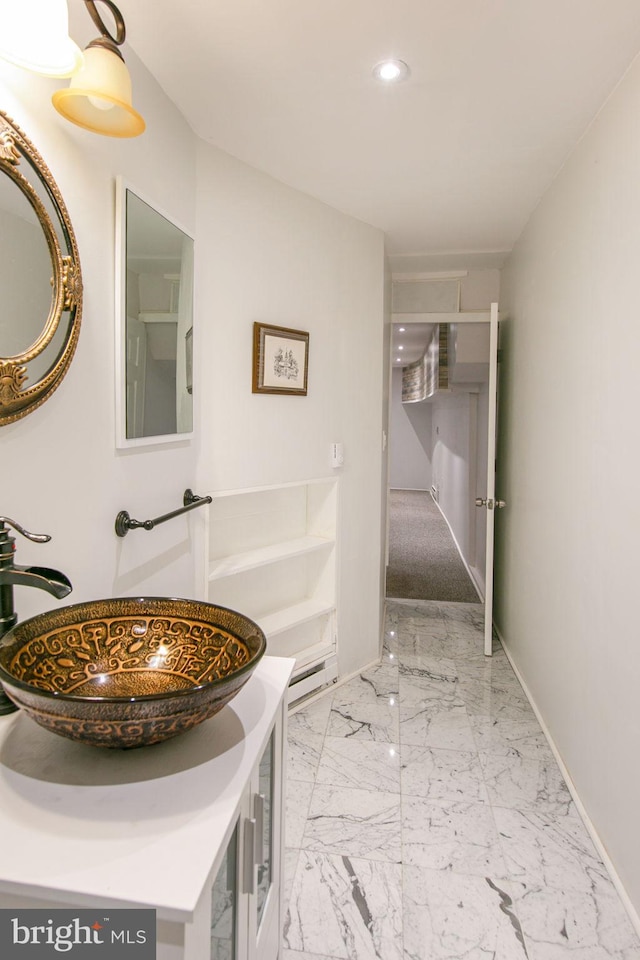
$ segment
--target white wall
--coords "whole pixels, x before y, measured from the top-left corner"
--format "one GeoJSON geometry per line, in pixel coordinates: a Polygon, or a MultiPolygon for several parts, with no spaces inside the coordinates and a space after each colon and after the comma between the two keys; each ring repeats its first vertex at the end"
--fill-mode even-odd
{"type": "MultiPolygon", "coordinates": [[[[147,119],[147,131],[140,139],[120,141],[93,135],[62,120],[49,104],[56,83],[0,63],[0,106],[20,124],[48,162],[67,204],[79,246],[84,282],[84,315],[77,353],[59,390],[37,411],[1,430],[4,469],[0,483],[0,512],[54,539],[46,546],[19,541],[17,561],[60,568],[75,585],[69,602],[113,595],[149,594],[193,596],[197,591],[202,516],[199,510],[149,531],[131,531],[125,539],[115,537],[113,521],[122,508],[138,519],[157,516],[181,505],[183,491],[244,487],[331,474],[328,445],[335,439],[344,442],[340,530],[341,669],[348,673],[377,657],[380,633],[382,425],[383,313],[384,250],[382,234],[274,181],[200,142],[130,50],[126,59],[132,74],[136,105],[147,119]],[[119,173],[196,235],[195,441],[116,452],[114,434],[114,179],[119,173]],[[254,319],[310,331],[309,395],[305,398],[251,394],[252,326],[254,319]]],[[[40,591],[15,588],[16,607],[22,619],[58,603],[40,591]]]]}
{"type": "Polygon", "coordinates": [[[390,454],[390,466],[389,481],[391,488],[404,489],[429,490],[432,482],[432,405],[428,402],[402,404],[402,369],[394,366],[392,373],[391,403],[389,432],[390,454]]]}
{"type": "MultiPolygon", "coordinates": [[[[195,485],[196,449],[188,444],[121,452],[114,449],[114,177],[120,173],[187,225],[196,226],[195,139],[187,125],[131,51],[127,55],[137,101],[148,122],[148,132],[140,139],[121,141],[93,135],[61,119],[50,104],[51,94],[62,82],[41,78],[0,62],[0,107],[20,125],[49,165],[67,205],[78,243],[84,280],[84,311],[77,352],[62,385],[42,407],[15,423],[0,428],[4,469],[0,481],[0,514],[9,515],[33,531],[51,533],[53,540],[42,547],[18,537],[16,562],[54,567],[66,573],[75,587],[68,602],[107,596],[146,593],[189,595],[193,592],[193,561],[188,520],[173,521],[152,532],[135,531],[122,541],[114,535],[114,521],[118,510],[127,509],[138,519],[153,517],[179,505],[185,487],[195,485]]],[[[41,591],[16,587],[15,604],[21,619],[59,603],[41,591]]]]}
{"type": "Polygon", "coordinates": [[[460,311],[472,311],[489,309],[491,303],[499,301],[500,281],[500,271],[496,269],[477,269],[468,271],[465,277],[461,278],[460,289],[460,311]]]}
{"type": "Polygon", "coordinates": [[[475,497],[486,497],[486,479],[488,415],[488,388],[486,383],[478,386],[476,392],[437,393],[433,401],[433,483],[437,490],[438,504],[448,523],[461,553],[483,595],[485,587],[486,512],[475,507],[475,497]]]}
{"type": "Polygon", "coordinates": [[[379,584],[381,573],[380,517],[382,508],[383,346],[384,249],[382,233],[339,213],[202,143],[199,148],[199,190],[196,261],[196,299],[201,320],[197,351],[201,376],[198,485],[205,490],[234,489],[330,475],[341,475],[339,553],[339,666],[343,674],[377,658],[380,633],[379,584]],[[251,394],[253,324],[254,320],[310,332],[307,397],[251,394]],[[331,441],[344,443],[344,468],[332,472],[329,458],[331,441]]]}
{"type": "Polygon", "coordinates": [[[447,520],[461,552],[468,564],[475,556],[475,542],[473,534],[471,507],[477,450],[477,395],[465,393],[437,393],[433,401],[433,480],[440,508],[447,520]]]}
{"type": "Polygon", "coordinates": [[[499,496],[508,502],[497,518],[496,618],[501,632],[540,710],[587,811],[637,911],[640,907],[640,764],[640,634],[636,604],[638,585],[637,545],[640,526],[638,415],[640,408],[640,325],[638,321],[637,275],[640,258],[640,61],[635,62],[541,201],[509,261],[503,277],[502,307],[510,319],[504,324],[499,496]]]}
{"type": "MultiPolygon", "coordinates": [[[[385,255],[384,284],[383,292],[384,300],[383,322],[384,326],[382,363],[383,369],[383,387],[382,406],[383,428],[383,451],[381,467],[381,492],[382,506],[379,531],[381,549],[379,579],[379,608],[380,624],[384,625],[386,594],[386,568],[388,564],[389,518],[389,478],[391,465],[389,439],[389,429],[391,401],[391,378],[392,366],[391,362],[392,316],[391,308],[392,298],[392,274],[389,257],[385,255]]],[[[383,639],[383,630],[380,634],[378,655],[382,657],[383,639]]]]}

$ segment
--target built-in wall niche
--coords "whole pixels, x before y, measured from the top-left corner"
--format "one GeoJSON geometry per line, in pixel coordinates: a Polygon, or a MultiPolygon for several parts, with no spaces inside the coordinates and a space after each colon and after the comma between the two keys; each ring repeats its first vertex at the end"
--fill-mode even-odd
{"type": "Polygon", "coordinates": [[[294,657],[296,661],[289,700],[294,700],[337,677],[336,588],[336,545],[338,506],[338,479],[328,478],[259,488],[211,493],[212,502],[208,509],[208,527],[206,567],[206,597],[211,602],[243,611],[260,625],[267,638],[267,652],[273,655],[294,657]]]}
{"type": "Polygon", "coordinates": [[[193,241],[190,235],[170,217],[120,178],[117,185],[118,228],[116,240],[117,366],[116,396],[117,416],[117,446],[122,447],[171,442],[191,438],[193,430],[193,241]]]}

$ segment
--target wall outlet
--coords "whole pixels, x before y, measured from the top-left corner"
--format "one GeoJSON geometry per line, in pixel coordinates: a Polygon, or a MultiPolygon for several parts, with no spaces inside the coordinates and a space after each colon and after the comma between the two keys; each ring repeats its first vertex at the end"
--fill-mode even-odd
{"type": "Polygon", "coordinates": [[[343,445],[340,441],[331,443],[330,452],[331,464],[332,468],[339,468],[343,466],[344,462],[344,456],[343,445]]]}

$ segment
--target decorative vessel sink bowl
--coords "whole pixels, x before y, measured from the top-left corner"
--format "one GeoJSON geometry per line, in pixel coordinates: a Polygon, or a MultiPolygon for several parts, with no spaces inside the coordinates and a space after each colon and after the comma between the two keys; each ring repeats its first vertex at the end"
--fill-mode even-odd
{"type": "Polygon", "coordinates": [[[218,712],[244,685],[266,650],[265,635],[255,622],[234,611],[204,602],[170,598],[116,598],[64,606],[16,624],[0,641],[0,680],[10,698],[39,724],[58,734],[87,744],[117,748],[130,748],[159,742],[188,730],[218,712]]]}

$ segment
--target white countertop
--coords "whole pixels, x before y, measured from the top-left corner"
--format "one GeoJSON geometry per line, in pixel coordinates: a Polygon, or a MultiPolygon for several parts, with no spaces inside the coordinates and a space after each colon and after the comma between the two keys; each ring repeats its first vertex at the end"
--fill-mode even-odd
{"type": "Polygon", "coordinates": [[[265,656],[241,691],[219,714],[192,730],[167,742],[124,752],[80,745],[44,730],[20,711],[0,719],[0,908],[3,893],[44,899],[79,907],[96,905],[157,907],[159,918],[189,922],[212,866],[232,831],[242,794],[254,766],[261,756],[280,700],[288,684],[295,660],[265,656]]]}

